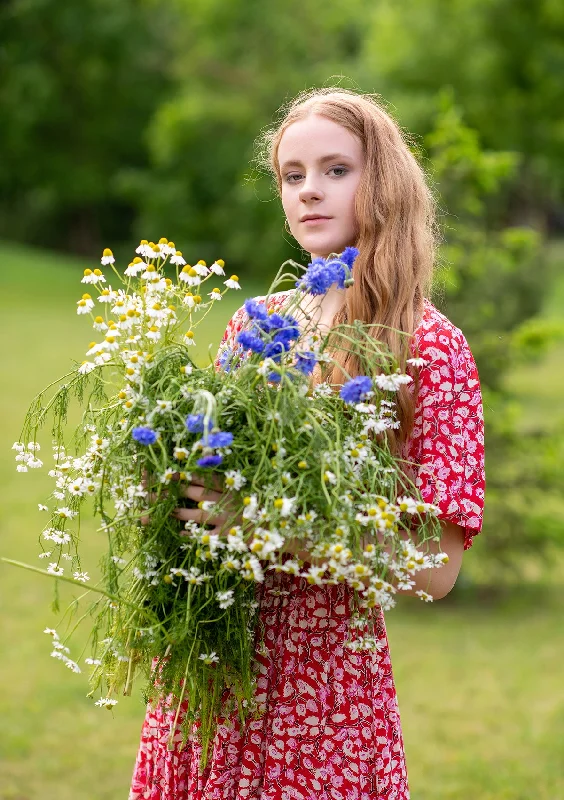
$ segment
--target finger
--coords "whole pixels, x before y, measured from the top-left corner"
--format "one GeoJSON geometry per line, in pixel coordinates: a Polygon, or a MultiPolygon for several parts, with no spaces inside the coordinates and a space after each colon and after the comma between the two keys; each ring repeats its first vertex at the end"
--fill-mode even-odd
{"type": "Polygon", "coordinates": [[[223,475],[216,472],[212,472],[204,476],[194,475],[191,479],[191,483],[195,485],[203,486],[207,483],[211,483],[214,490],[219,491],[223,491],[223,475]]]}
{"type": "MultiPolygon", "coordinates": [[[[221,535],[222,531],[223,530],[221,526],[216,526],[206,531],[207,534],[212,535],[221,535]]],[[[191,533],[187,531],[181,531],[180,530],[179,535],[184,537],[191,536],[191,533]]]]}
{"type": "Polygon", "coordinates": [[[223,493],[206,488],[200,485],[195,485],[191,484],[181,488],[180,495],[198,502],[201,500],[208,500],[214,502],[218,502],[222,499],[223,493]]]}
{"type": "Polygon", "coordinates": [[[221,527],[227,523],[228,519],[227,515],[223,514],[214,514],[211,512],[207,512],[202,509],[191,509],[177,508],[170,514],[173,516],[182,521],[193,521],[199,524],[208,524],[221,527]]]}

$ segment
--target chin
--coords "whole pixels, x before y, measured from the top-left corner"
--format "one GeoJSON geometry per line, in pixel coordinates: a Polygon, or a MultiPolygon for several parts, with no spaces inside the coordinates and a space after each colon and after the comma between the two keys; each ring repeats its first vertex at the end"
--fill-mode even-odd
{"type": "Polygon", "coordinates": [[[347,245],[335,240],[317,239],[314,237],[307,237],[307,240],[300,242],[301,247],[305,250],[317,256],[327,257],[331,253],[341,253],[347,245]]]}

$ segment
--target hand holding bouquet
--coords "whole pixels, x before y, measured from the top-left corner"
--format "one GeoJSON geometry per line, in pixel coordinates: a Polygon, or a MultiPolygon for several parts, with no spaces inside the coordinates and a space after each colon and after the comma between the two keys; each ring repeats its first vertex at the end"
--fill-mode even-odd
{"type": "MultiPolygon", "coordinates": [[[[42,533],[43,557],[51,559],[45,573],[89,588],[95,597],[88,611],[91,620],[91,695],[102,689],[98,705],[112,708],[118,691],[129,694],[137,673],[145,677],[145,697],[152,693],[156,671],[161,694],[175,697],[178,718],[182,702],[189,706],[182,727],[186,738],[196,722],[205,762],[217,715],[237,710],[241,718],[261,713],[255,702],[254,652],[262,648],[256,591],[269,569],[289,573],[317,585],[344,582],[352,588],[355,606],[347,646],[356,649],[376,648],[372,608],[391,609],[396,591],[412,586],[414,572],[445,563],[446,554],[431,555],[417,548],[409,534],[415,526],[421,544],[441,533],[435,506],[424,502],[387,444],[386,431],[397,426],[394,397],[400,385],[413,379],[400,373],[395,359],[361,322],[339,326],[321,337],[308,317],[300,324],[303,298],[322,295],[335,283],[343,289],[353,281],[354,249],[313,262],[305,269],[291,260],[282,266],[265,299],[246,299],[243,328],[220,348],[216,364],[198,366],[191,357],[196,326],[229,289],[240,289],[237,276],[224,280],[225,290],[212,289],[203,301],[205,282],[224,275],[224,262],[187,264],[173,243],[162,238],[158,244],[142,242],[132,263],[121,273],[107,249],[101,263],[113,271],[118,288],[109,287],[101,270],[86,270],[82,281],[96,290],[98,306],[88,292],[78,301],[77,312],[90,317],[96,335],[85,356],[48,402],[43,393],[31,404],[16,451],[19,471],[39,465],[37,432],[51,410],[54,417],[54,482],[49,522],[42,533]],[[108,543],[99,582],[93,586],[82,564],[77,523],[83,502],[90,495],[108,543]],[[335,362],[331,354],[336,347],[354,347],[364,372],[339,386],[312,382],[313,371],[335,362]],[[63,424],[70,395],[77,396],[84,413],[71,448],[64,441],[63,424]],[[295,282],[295,292],[272,293],[289,278],[295,282]],[[312,555],[308,563],[289,556],[300,548],[312,555]],[[288,263],[296,273],[283,272],[288,263]]],[[[53,638],[53,656],[80,672],[57,632],[48,629],[53,638]]]]}

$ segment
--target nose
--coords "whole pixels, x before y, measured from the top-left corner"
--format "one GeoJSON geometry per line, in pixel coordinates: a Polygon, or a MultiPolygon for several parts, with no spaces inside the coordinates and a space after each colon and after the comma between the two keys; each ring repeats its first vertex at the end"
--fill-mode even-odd
{"type": "Polygon", "coordinates": [[[299,192],[299,199],[305,203],[322,200],[324,196],[323,192],[316,183],[314,175],[310,175],[305,178],[299,192]]]}

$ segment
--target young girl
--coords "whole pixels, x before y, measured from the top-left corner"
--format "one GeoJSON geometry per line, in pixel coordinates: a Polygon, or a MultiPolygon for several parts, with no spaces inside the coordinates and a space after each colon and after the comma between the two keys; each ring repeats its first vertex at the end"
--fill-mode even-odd
{"type": "MultiPolygon", "coordinates": [[[[407,357],[421,357],[425,362],[413,371],[414,383],[402,386],[397,399],[400,427],[391,447],[416,465],[415,479],[425,501],[439,505],[442,529],[440,549],[450,557],[447,565],[418,573],[410,595],[423,588],[438,600],[448,593],[456,581],[464,551],[481,529],[485,482],[482,403],[477,369],[464,335],[428,299],[434,259],[434,206],[423,174],[394,121],[372,97],[341,90],[317,90],[296,98],[280,125],[268,137],[269,162],[277,182],[289,231],[313,259],[354,245],[360,250],[353,269],[354,285],[346,289],[331,288],[325,296],[309,297],[303,312],[312,315],[323,334],[335,324],[357,320],[384,325],[375,337],[385,341],[408,371],[407,357]],[[390,327],[412,334],[411,338],[392,332],[390,327]]],[[[166,748],[174,713],[162,700],[153,712],[148,706],[129,800],[394,800],[408,800],[409,794],[401,726],[382,609],[373,609],[380,650],[354,652],[345,647],[352,591],[347,585],[315,586],[296,576],[269,571],[263,584],[256,585],[267,650],[255,655],[260,669],[256,698],[265,715],[242,728],[236,716],[219,720],[212,756],[203,774],[198,771],[200,748],[195,740],[180,750],[180,732],[174,751],[166,748]]],[[[218,356],[234,345],[237,332],[246,324],[246,313],[241,308],[227,325],[218,356]]],[[[178,508],[177,518],[222,526],[225,516],[178,508]]],[[[205,493],[201,482],[191,484],[185,495],[195,500],[221,498],[220,489],[205,493]]],[[[342,353],[337,358],[353,376],[359,372],[353,355],[342,353]]],[[[273,308],[279,308],[289,293],[280,291],[268,300],[273,308]]],[[[343,382],[335,365],[332,383],[343,382]]],[[[306,563],[313,560],[303,549],[298,554],[306,563]]]]}

